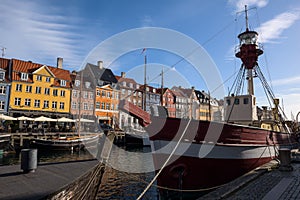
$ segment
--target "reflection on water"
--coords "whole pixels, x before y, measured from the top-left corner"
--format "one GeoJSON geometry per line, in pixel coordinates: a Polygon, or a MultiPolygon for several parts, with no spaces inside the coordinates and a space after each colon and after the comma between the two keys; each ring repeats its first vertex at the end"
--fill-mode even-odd
{"type": "MultiPolygon", "coordinates": [[[[156,174],[153,171],[141,173],[142,170],[147,169],[153,168],[152,158],[148,157],[141,159],[133,158],[136,156],[140,158],[150,152],[150,147],[137,148],[131,149],[122,149],[118,147],[113,147],[112,150],[109,162],[109,166],[107,166],[100,186],[98,195],[96,199],[136,199],[144,190],[156,174]],[[116,163],[123,164],[122,168],[127,170],[125,171],[114,169],[116,163]],[[146,165],[150,165],[150,167],[145,167],[146,165]]],[[[146,193],[143,197],[143,199],[158,199],[158,195],[157,188],[153,186],[146,193]]],[[[118,165],[117,168],[121,168],[118,165]]]]}

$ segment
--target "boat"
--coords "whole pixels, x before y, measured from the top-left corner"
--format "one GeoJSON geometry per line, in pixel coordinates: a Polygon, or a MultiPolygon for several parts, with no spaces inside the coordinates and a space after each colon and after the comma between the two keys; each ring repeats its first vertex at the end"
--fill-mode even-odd
{"type": "Polygon", "coordinates": [[[131,146],[138,147],[150,146],[150,142],[149,137],[146,131],[132,128],[130,130],[126,130],[125,135],[125,143],[127,147],[131,146]]]}
{"type": "Polygon", "coordinates": [[[240,71],[236,80],[237,84],[234,94],[225,97],[224,114],[224,120],[219,122],[190,119],[183,119],[157,116],[151,115],[130,102],[124,100],[120,101],[119,108],[137,118],[148,133],[150,139],[154,164],[156,172],[158,186],[173,191],[197,192],[214,189],[233,180],[242,175],[278,157],[278,152],[279,148],[298,148],[298,143],[296,139],[296,135],[292,133],[283,119],[284,117],[280,111],[279,100],[275,98],[261,72],[258,65],[258,57],[264,53],[257,40],[258,38],[258,33],[248,29],[247,7],[245,7],[246,23],[246,30],[238,35],[240,42],[237,49],[236,56],[242,60],[240,71]],[[255,98],[253,80],[255,76],[258,76],[264,85],[269,96],[273,101],[272,109],[263,108],[259,116],[255,98]],[[242,94],[241,87],[242,82],[247,80],[248,90],[247,94],[242,94]]]}
{"type": "Polygon", "coordinates": [[[41,137],[35,138],[31,141],[33,146],[41,149],[56,150],[79,150],[85,148],[96,147],[99,141],[101,134],[87,134],[85,135],[76,136],[74,135],[64,135],[66,136],[58,135],[53,135],[49,137],[41,137]]]}

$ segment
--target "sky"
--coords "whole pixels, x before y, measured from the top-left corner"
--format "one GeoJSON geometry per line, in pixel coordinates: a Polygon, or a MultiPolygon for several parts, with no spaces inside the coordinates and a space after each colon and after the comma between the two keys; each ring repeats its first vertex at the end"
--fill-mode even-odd
{"type": "MultiPolygon", "coordinates": [[[[223,94],[228,94],[241,63],[235,56],[235,48],[238,44],[237,35],[245,30],[244,5],[248,5],[249,28],[258,32],[264,53],[259,59],[259,65],[276,97],[279,98],[288,118],[295,118],[300,109],[300,69],[298,60],[300,49],[300,0],[225,0],[221,1],[213,0],[169,0],[159,1],[133,0],[129,1],[115,0],[106,1],[102,0],[71,0],[67,1],[53,0],[44,1],[34,0],[2,0],[0,6],[0,47],[5,58],[14,58],[31,61],[55,67],[57,57],[63,57],[64,61],[63,65],[66,70],[78,70],[88,62],[95,64],[97,60],[102,60],[105,67],[112,69],[116,76],[125,71],[127,76],[135,79],[140,83],[144,83],[143,72],[145,55],[147,59],[147,82],[157,86],[161,85],[161,73],[164,69],[164,86],[169,87],[173,86],[194,87],[199,90],[209,91],[213,97],[222,98],[217,92],[219,83],[223,83],[223,94]],[[199,68],[194,66],[200,64],[199,68]],[[142,52],[145,47],[146,51],[142,52]]],[[[269,105],[258,80],[255,80],[255,89],[258,105],[269,105]]]]}

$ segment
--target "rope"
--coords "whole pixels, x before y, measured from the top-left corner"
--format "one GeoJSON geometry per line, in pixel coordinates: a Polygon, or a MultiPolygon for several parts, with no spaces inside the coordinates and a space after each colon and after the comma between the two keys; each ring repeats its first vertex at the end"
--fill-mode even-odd
{"type": "Polygon", "coordinates": [[[191,121],[191,118],[190,120],[189,118],[188,123],[185,128],[175,147],[173,149],[171,153],[161,168],[156,175],[144,190],[137,199],[138,200],[140,200],[152,185],[154,182],[158,177],[167,164],[168,163],[175,152],[184,136],[191,121]]]}

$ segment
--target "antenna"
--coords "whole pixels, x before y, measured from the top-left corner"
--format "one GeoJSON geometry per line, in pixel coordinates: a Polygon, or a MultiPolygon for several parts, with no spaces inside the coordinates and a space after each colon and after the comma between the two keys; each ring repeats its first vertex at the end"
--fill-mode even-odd
{"type": "Polygon", "coordinates": [[[1,46],[2,55],[2,59],[5,55],[5,53],[6,47],[1,46]]]}
{"type": "Polygon", "coordinates": [[[248,20],[248,11],[247,13],[248,9],[247,11],[247,5],[245,5],[245,17],[246,27],[246,31],[249,31],[248,20]]]}

